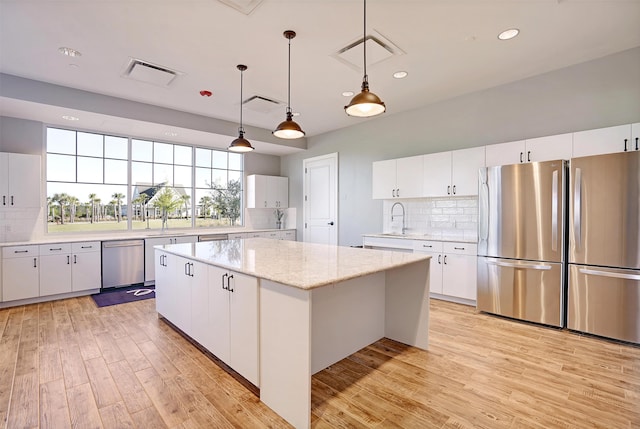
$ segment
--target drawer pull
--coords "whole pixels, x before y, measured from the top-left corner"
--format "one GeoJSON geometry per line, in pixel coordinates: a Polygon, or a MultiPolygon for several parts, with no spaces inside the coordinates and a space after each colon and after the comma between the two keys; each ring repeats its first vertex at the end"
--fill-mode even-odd
{"type": "Polygon", "coordinates": [[[424,243],[422,247],[425,248],[431,248],[434,246],[430,245],[424,245],[424,243]]]}
{"type": "Polygon", "coordinates": [[[465,248],[463,247],[454,247],[455,250],[465,250],[465,248]]]}
{"type": "Polygon", "coordinates": [[[53,251],[60,251],[63,249],[61,248],[51,248],[48,250],[53,251]]]}
{"type": "Polygon", "coordinates": [[[27,253],[30,251],[26,250],[19,250],[14,251],[14,253],[27,253]]]}
{"type": "Polygon", "coordinates": [[[93,246],[81,246],[82,249],[88,249],[93,248],[93,246]]]}

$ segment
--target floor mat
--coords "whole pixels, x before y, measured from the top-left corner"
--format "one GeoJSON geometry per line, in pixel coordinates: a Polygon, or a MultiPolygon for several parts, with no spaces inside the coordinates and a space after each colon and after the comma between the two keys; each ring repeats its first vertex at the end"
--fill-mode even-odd
{"type": "Polygon", "coordinates": [[[100,293],[92,295],[92,297],[98,307],[102,307],[119,304],[153,298],[155,298],[155,286],[147,286],[137,285],[124,288],[118,288],[108,289],[100,293]]]}

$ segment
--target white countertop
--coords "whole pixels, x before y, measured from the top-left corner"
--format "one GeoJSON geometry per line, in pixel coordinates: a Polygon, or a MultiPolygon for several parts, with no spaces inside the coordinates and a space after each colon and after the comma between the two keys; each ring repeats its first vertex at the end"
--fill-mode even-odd
{"type": "Polygon", "coordinates": [[[191,230],[165,230],[164,232],[157,230],[142,230],[121,232],[119,231],[114,231],[98,233],[52,234],[32,240],[28,240],[8,242],[1,242],[0,247],[13,246],[34,245],[56,243],[67,243],[89,241],[102,241],[125,240],[182,236],[200,236],[224,234],[277,231],[283,231],[285,230],[267,229],[250,229],[240,227],[236,228],[191,230]]]}
{"type": "Polygon", "coordinates": [[[393,239],[416,240],[420,240],[437,241],[448,242],[471,243],[477,243],[477,240],[471,240],[459,237],[423,234],[399,234],[371,233],[369,234],[362,234],[363,237],[369,237],[384,238],[393,239]]]}
{"type": "Polygon", "coordinates": [[[430,259],[428,255],[366,249],[260,238],[218,241],[154,246],[170,253],[256,277],[307,290],[382,271],[430,259]]]}

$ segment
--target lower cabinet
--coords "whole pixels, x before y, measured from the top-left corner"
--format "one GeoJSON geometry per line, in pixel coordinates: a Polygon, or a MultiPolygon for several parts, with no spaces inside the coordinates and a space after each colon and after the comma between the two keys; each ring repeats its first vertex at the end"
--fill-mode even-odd
{"type": "Polygon", "coordinates": [[[71,288],[73,292],[96,289],[101,288],[101,244],[98,240],[91,242],[80,242],[71,244],[71,265],[72,269],[71,274],[71,288]]]}
{"type": "Polygon", "coordinates": [[[258,280],[253,277],[237,273],[209,265],[209,320],[210,324],[209,337],[209,345],[203,344],[215,355],[253,384],[259,387],[259,379],[258,364],[259,360],[258,349],[258,280]]]}
{"type": "Polygon", "coordinates": [[[152,283],[155,279],[155,259],[154,246],[158,245],[162,245],[182,243],[196,243],[199,237],[195,235],[191,236],[186,235],[184,236],[170,236],[147,238],[145,240],[145,283],[152,283]]]}
{"type": "Polygon", "coordinates": [[[3,301],[9,301],[39,297],[39,250],[37,245],[28,245],[26,246],[18,246],[4,247],[2,250],[2,275],[3,301]]]}
{"type": "Polygon", "coordinates": [[[448,242],[414,240],[414,253],[424,253],[432,256],[430,268],[430,293],[443,296],[443,298],[450,297],[454,300],[459,299],[469,301],[476,301],[477,275],[477,245],[470,243],[448,242]]]}
{"type": "Polygon", "coordinates": [[[72,291],[71,280],[71,243],[63,244],[39,245],[40,263],[39,272],[40,296],[55,295],[57,294],[68,293],[72,291]]]}

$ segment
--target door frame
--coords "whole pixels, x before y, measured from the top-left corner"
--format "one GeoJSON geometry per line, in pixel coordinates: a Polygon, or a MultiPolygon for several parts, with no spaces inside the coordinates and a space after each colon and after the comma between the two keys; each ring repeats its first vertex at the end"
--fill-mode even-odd
{"type": "Polygon", "coordinates": [[[308,158],[303,160],[303,241],[306,242],[308,238],[308,228],[306,227],[307,221],[307,185],[308,187],[306,170],[309,163],[325,160],[329,160],[333,159],[335,165],[334,196],[334,200],[333,202],[335,209],[336,228],[334,228],[334,242],[338,245],[339,231],[339,208],[338,204],[339,200],[338,194],[339,184],[338,186],[339,174],[338,152],[335,152],[310,158],[308,158]]]}

